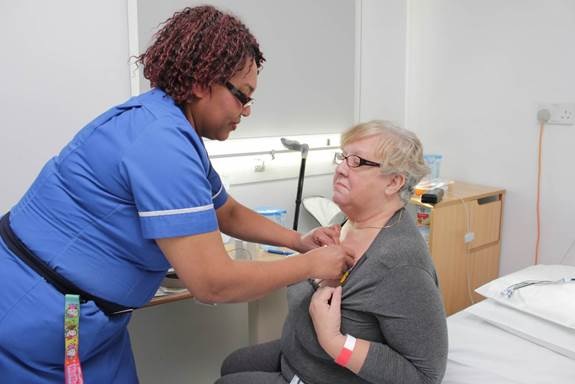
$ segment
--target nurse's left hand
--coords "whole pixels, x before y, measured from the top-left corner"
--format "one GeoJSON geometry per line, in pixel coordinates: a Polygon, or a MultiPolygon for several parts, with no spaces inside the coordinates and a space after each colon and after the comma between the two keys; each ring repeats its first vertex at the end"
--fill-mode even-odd
{"type": "Polygon", "coordinates": [[[342,289],[340,285],[337,287],[320,287],[313,295],[310,302],[309,311],[319,343],[325,351],[333,357],[336,357],[345,341],[345,337],[341,334],[341,299],[342,289]]]}
{"type": "Polygon", "coordinates": [[[327,227],[318,227],[304,235],[301,236],[299,251],[303,253],[315,248],[327,245],[339,245],[339,240],[341,228],[339,224],[337,224],[327,227]]]}

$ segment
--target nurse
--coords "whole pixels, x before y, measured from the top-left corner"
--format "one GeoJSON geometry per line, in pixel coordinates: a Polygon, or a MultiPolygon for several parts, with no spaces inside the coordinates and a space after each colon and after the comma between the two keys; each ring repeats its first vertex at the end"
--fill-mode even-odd
{"type": "Polygon", "coordinates": [[[239,20],[210,6],[183,9],[169,19],[155,37],[155,42],[138,58],[153,89],[105,112],[83,128],[59,154],[48,162],[25,195],[2,219],[0,227],[0,373],[2,383],[64,383],[64,359],[73,361],[66,368],[68,382],[104,383],[138,383],[127,328],[131,309],[144,305],[152,298],[168,268],[172,265],[194,297],[205,302],[239,302],[257,298],[275,289],[307,278],[336,279],[352,264],[352,254],[337,244],[339,228],[324,228],[303,236],[268,220],[240,204],[227,194],[218,175],[211,165],[201,138],[224,140],[251,111],[258,72],[264,60],[256,39],[239,20]],[[240,262],[229,259],[222,243],[220,231],[240,239],[288,247],[305,254],[274,262],[240,262]],[[80,295],[79,306],[73,302],[75,297],[66,294],[80,295]],[[73,365],[78,350],[80,367],[73,365]],[[79,307],[79,335],[75,327],[79,307]]]}

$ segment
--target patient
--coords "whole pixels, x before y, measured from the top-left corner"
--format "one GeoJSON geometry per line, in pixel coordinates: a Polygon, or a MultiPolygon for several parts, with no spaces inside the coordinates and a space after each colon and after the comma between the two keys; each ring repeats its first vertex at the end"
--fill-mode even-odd
{"type": "Polygon", "coordinates": [[[342,154],[336,154],[337,166],[333,181],[333,200],[348,217],[341,231],[341,243],[355,251],[357,259],[353,268],[339,281],[305,281],[288,287],[289,313],[285,322],[281,339],[241,349],[228,356],[221,367],[222,376],[216,384],[291,384],[378,383],[440,383],[445,371],[447,352],[447,328],[436,273],[426,245],[405,207],[415,184],[429,171],[423,161],[421,142],[412,132],[398,128],[385,121],[373,121],[353,127],[342,135],[342,154]]]}

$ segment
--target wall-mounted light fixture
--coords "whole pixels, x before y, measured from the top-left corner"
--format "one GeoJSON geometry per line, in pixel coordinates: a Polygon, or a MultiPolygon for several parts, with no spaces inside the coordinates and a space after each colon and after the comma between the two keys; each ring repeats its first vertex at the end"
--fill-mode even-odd
{"type": "MultiPolygon", "coordinates": [[[[269,137],[238,139],[232,139],[224,141],[205,141],[206,148],[214,166],[218,172],[229,185],[233,185],[293,178],[298,176],[297,167],[300,162],[300,153],[286,148],[282,143],[280,135],[275,137],[269,137]]],[[[339,150],[340,140],[340,134],[321,134],[313,135],[286,136],[290,140],[308,144],[309,148],[305,173],[309,176],[314,175],[331,174],[334,169],[333,158],[335,151],[339,150]]]]}

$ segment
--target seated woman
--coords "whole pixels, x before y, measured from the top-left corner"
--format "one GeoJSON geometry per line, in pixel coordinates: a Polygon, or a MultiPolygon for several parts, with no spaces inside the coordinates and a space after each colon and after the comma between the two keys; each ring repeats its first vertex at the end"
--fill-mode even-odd
{"type": "Polygon", "coordinates": [[[448,344],[445,315],[435,270],[426,245],[405,207],[415,185],[428,171],[423,159],[421,143],[412,132],[398,128],[385,121],[374,121],[355,126],[342,135],[342,153],[336,155],[338,163],[333,181],[333,200],[348,217],[341,231],[341,244],[354,250],[357,259],[353,267],[338,281],[305,281],[288,288],[289,313],[280,340],[244,348],[233,353],[223,362],[222,375],[217,384],[265,384],[380,383],[440,383],[445,371],[448,344]]]}

